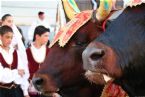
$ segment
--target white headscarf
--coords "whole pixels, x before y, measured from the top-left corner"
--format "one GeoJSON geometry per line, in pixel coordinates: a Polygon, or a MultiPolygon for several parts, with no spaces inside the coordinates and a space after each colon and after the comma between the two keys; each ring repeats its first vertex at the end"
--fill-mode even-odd
{"type": "Polygon", "coordinates": [[[18,50],[20,53],[20,57],[22,58],[23,62],[23,63],[27,65],[28,63],[27,59],[26,50],[24,43],[22,41],[22,36],[17,27],[15,27],[17,26],[13,24],[12,28],[13,30],[14,36],[12,42],[12,46],[17,45],[18,46],[18,50]]]}

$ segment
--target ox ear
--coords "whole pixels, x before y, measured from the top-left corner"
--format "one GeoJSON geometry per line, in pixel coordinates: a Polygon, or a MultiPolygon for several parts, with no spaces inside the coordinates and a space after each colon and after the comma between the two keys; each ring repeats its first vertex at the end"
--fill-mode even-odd
{"type": "Polygon", "coordinates": [[[96,12],[96,16],[95,14],[97,20],[101,22],[105,20],[110,13],[112,9],[113,3],[112,2],[114,1],[110,0],[100,0],[100,5],[96,12]]]}

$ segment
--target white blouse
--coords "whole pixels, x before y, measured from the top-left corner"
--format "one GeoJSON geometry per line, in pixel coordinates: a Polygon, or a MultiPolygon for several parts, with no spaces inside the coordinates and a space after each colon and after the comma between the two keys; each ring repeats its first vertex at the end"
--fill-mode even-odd
{"type": "MultiPolygon", "coordinates": [[[[21,87],[25,96],[28,95],[28,90],[29,84],[28,80],[29,76],[28,65],[24,64],[23,63],[20,56],[18,55],[20,55],[18,51],[17,52],[18,58],[18,62],[17,69],[10,70],[12,69],[8,68],[4,68],[2,65],[2,63],[0,63],[0,82],[3,83],[9,83],[14,82],[15,84],[19,84],[21,87]],[[24,75],[22,78],[18,73],[18,69],[24,69],[25,74],[24,75]]],[[[7,63],[10,64],[13,62],[13,55],[14,49],[12,48],[10,48],[9,52],[7,52],[3,49],[0,47],[0,52],[7,63]]]]}
{"type": "Polygon", "coordinates": [[[32,42],[30,49],[32,53],[32,55],[35,61],[39,63],[41,63],[45,60],[46,54],[46,45],[42,45],[39,49],[34,46],[32,42]]]}

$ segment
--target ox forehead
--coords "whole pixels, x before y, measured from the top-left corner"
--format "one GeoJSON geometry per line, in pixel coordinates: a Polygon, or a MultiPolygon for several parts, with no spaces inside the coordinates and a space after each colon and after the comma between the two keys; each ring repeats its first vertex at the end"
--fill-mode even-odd
{"type": "Polygon", "coordinates": [[[84,66],[85,70],[91,70],[96,72],[100,72],[96,70],[105,70],[108,74],[109,75],[113,77],[116,77],[115,83],[120,84],[123,88],[129,95],[130,97],[141,96],[145,96],[145,5],[144,3],[135,7],[127,7],[120,16],[109,25],[105,32],[98,37],[91,43],[89,45],[83,54],[84,66]],[[120,73],[117,73],[118,70],[121,70],[120,73]],[[116,57],[115,59],[112,57],[116,57]],[[109,62],[112,61],[114,62],[109,62]]]}

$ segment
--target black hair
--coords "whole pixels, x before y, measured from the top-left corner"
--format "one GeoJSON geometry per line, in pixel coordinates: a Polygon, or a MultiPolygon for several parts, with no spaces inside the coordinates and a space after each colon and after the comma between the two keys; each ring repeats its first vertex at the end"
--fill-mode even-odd
{"type": "Polygon", "coordinates": [[[40,12],[39,10],[38,15],[43,15],[45,13],[41,11],[40,12]]]}
{"type": "Polygon", "coordinates": [[[37,40],[35,38],[36,35],[42,36],[41,35],[47,32],[50,32],[50,29],[45,27],[41,25],[39,26],[37,26],[34,31],[33,41],[37,40]]]}
{"type": "Polygon", "coordinates": [[[0,20],[5,21],[7,17],[11,16],[13,16],[9,14],[5,14],[2,18],[2,19],[0,20]]]}
{"type": "Polygon", "coordinates": [[[4,35],[4,34],[9,32],[13,33],[13,32],[12,28],[6,25],[2,26],[0,28],[0,35],[4,35]]]}

